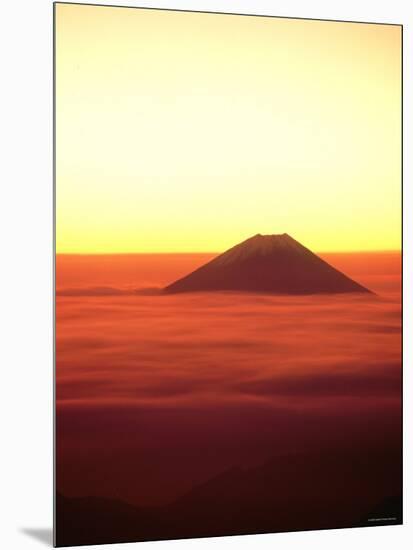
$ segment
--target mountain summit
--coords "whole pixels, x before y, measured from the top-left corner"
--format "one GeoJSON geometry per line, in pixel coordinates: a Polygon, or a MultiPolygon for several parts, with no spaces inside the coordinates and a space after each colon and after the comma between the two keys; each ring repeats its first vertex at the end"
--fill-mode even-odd
{"type": "Polygon", "coordinates": [[[336,269],[285,233],[278,235],[264,235],[258,234],[238,244],[186,276],[172,283],[163,290],[167,293],[175,293],[205,291],[240,291],[285,294],[348,293],[352,292],[367,293],[371,292],[336,269]]]}

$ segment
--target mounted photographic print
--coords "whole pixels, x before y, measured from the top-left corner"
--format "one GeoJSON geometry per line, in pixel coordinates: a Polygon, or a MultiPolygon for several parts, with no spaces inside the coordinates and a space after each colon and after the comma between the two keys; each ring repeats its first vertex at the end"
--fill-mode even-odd
{"type": "Polygon", "coordinates": [[[400,25],[300,19],[156,9],[55,3],[56,364],[55,383],[55,545],[63,546],[402,524],[401,169],[401,64],[402,30],[400,25]]]}

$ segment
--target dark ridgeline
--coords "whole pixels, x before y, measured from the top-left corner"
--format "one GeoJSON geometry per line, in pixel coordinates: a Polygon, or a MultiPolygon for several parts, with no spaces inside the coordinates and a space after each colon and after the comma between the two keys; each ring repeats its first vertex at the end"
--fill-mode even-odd
{"type": "Polygon", "coordinates": [[[70,498],[57,494],[56,509],[56,541],[58,546],[201,537],[364,526],[402,524],[401,473],[401,454],[399,449],[387,449],[372,449],[372,455],[351,451],[287,455],[274,458],[259,466],[248,469],[235,467],[199,485],[169,505],[156,507],[137,507],[115,499],[96,497],[70,498]]]}
{"type": "Polygon", "coordinates": [[[368,289],[357,283],[327,263],[287,234],[277,235],[264,235],[258,234],[233,247],[191,273],[167,286],[163,291],[170,294],[175,293],[206,291],[242,291],[292,295],[346,293],[371,293],[368,289]]]}

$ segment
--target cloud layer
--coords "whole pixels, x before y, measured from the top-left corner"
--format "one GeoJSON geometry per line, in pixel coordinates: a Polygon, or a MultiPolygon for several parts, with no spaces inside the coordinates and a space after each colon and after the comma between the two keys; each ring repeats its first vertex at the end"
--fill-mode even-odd
{"type": "Polygon", "coordinates": [[[102,288],[86,284],[84,293],[61,293],[57,299],[57,423],[58,483],[65,495],[87,494],[118,495],[133,502],[155,503],[174,498],[192,485],[238,463],[247,465],[287,451],[308,452],[312,449],[360,447],[363,452],[385,446],[397,448],[400,436],[401,348],[400,278],[391,273],[375,275],[377,296],[333,296],[279,297],[227,293],[166,296],[104,291],[90,293],[90,288],[102,288]]]}

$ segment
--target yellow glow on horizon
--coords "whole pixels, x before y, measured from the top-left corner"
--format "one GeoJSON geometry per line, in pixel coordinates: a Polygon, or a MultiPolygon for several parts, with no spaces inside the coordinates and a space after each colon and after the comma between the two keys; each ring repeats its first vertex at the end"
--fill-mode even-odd
{"type": "Polygon", "coordinates": [[[401,238],[401,30],[400,26],[328,22],[64,4],[56,4],[56,146],[57,252],[64,253],[161,252],[221,251],[257,233],[288,233],[314,251],[400,250],[401,238]]]}

